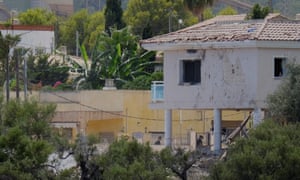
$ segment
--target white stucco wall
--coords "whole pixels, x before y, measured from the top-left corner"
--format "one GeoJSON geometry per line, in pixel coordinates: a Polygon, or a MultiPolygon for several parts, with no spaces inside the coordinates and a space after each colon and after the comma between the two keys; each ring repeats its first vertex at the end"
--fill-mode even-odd
{"type": "Polygon", "coordinates": [[[259,63],[258,70],[259,74],[259,78],[257,80],[257,102],[258,106],[262,106],[264,102],[266,95],[272,93],[278,86],[284,78],[274,78],[274,58],[277,57],[282,57],[287,58],[287,64],[290,63],[295,63],[300,64],[300,56],[299,49],[274,48],[266,49],[267,48],[265,48],[259,49],[258,55],[259,59],[258,61],[259,63]]]}
{"type": "Polygon", "coordinates": [[[7,34],[17,35],[21,35],[21,40],[18,44],[17,46],[21,46],[26,48],[30,48],[33,50],[35,50],[37,48],[44,48],[46,52],[50,54],[53,50],[54,45],[55,41],[54,31],[49,31],[29,30],[1,30],[1,32],[4,36],[7,34]]]}
{"type": "Polygon", "coordinates": [[[251,47],[253,48],[215,49],[198,50],[197,53],[189,54],[184,50],[178,51],[165,51],[164,68],[164,78],[165,88],[164,103],[163,107],[166,109],[207,109],[217,108],[234,109],[242,109],[265,108],[265,99],[267,95],[275,90],[282,79],[274,79],[274,57],[287,57],[290,59],[297,59],[297,50],[277,49],[263,49],[251,47]],[[201,83],[197,85],[179,85],[180,71],[180,59],[201,59],[201,83]]]}

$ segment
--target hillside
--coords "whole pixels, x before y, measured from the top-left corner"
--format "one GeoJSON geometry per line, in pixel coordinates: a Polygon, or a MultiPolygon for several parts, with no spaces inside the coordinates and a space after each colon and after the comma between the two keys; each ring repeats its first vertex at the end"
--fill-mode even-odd
{"type": "MultiPolygon", "coordinates": [[[[300,1],[298,0],[272,0],[273,8],[275,12],[279,12],[289,17],[294,18],[297,13],[300,13],[300,1]]],[[[270,0],[240,0],[241,2],[245,2],[251,4],[259,3],[260,5],[264,6],[268,6],[270,2],[270,0]]]]}
{"type": "MultiPolygon", "coordinates": [[[[213,10],[215,13],[219,11],[223,8],[227,6],[231,6],[235,8],[239,13],[248,13],[249,11],[249,9],[245,8],[241,8],[241,6],[235,7],[231,5],[234,4],[240,4],[238,5],[245,3],[246,7],[249,5],[253,6],[253,5],[257,3],[261,5],[262,6],[270,6],[270,4],[271,0],[215,0],[215,4],[214,5],[213,10]],[[237,3],[232,3],[235,2],[237,3]]],[[[275,12],[279,12],[284,15],[291,18],[295,18],[295,14],[300,13],[300,0],[272,0],[272,4],[274,11],[275,12]]]]}

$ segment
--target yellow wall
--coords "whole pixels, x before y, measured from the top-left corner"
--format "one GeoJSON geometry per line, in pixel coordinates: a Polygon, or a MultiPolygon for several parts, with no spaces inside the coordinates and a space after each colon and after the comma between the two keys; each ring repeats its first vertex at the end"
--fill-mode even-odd
{"type": "MultiPolygon", "coordinates": [[[[77,112],[91,111],[92,112],[100,112],[104,111],[111,112],[121,112],[120,115],[111,116],[111,114],[104,113],[97,119],[91,117],[91,113],[80,113],[79,117],[69,117],[69,121],[79,121],[80,127],[77,132],[84,130],[86,134],[98,134],[101,132],[112,132],[115,136],[115,138],[122,133],[130,136],[134,133],[138,132],[143,133],[144,139],[151,140],[151,132],[164,132],[164,110],[150,109],[149,104],[151,101],[151,91],[129,90],[122,90],[102,91],[98,90],[96,91],[83,91],[67,93],[63,92],[50,93],[43,95],[43,93],[40,94],[40,100],[54,102],[58,103],[57,112],[72,112],[73,116],[77,112]],[[72,99],[75,98],[74,103],[73,101],[67,102],[68,98],[72,99]],[[63,99],[59,97],[65,97],[63,99]]],[[[213,110],[172,110],[172,134],[175,139],[186,137],[190,131],[194,131],[198,134],[203,134],[211,131],[213,119],[213,110]]],[[[249,112],[233,110],[222,110],[222,117],[223,121],[242,121],[248,114],[249,112]]],[[[56,120],[58,121],[67,120],[67,117],[63,116],[64,117],[56,120]]]]}
{"type": "Polygon", "coordinates": [[[92,120],[88,121],[86,129],[87,134],[92,134],[97,135],[101,132],[110,132],[114,133],[115,136],[115,138],[122,129],[123,127],[122,119],[110,119],[108,120],[92,120]]]}

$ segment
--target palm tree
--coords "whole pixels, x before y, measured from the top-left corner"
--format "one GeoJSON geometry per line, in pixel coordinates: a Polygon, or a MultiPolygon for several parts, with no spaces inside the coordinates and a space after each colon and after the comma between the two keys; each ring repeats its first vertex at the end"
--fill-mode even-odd
{"type": "Polygon", "coordinates": [[[184,6],[190,10],[194,15],[198,17],[199,22],[203,20],[203,12],[205,9],[206,8],[213,5],[214,1],[215,0],[184,0],[183,3],[184,1],[184,6]]]}
{"type": "MultiPolygon", "coordinates": [[[[4,37],[0,31],[0,52],[1,70],[6,72],[6,83],[10,82],[9,81],[9,55],[10,49],[16,46],[19,42],[21,40],[20,35],[12,36],[14,35],[7,34],[4,37]]],[[[7,102],[9,99],[9,88],[8,84],[6,84],[6,96],[7,102]]]]}

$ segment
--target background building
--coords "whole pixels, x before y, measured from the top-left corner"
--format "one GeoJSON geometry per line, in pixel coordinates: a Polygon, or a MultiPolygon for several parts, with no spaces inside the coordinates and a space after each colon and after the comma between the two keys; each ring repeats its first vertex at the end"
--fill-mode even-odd
{"type": "Polygon", "coordinates": [[[0,30],[3,36],[7,34],[15,35],[19,35],[21,36],[21,40],[17,45],[25,48],[29,48],[33,50],[33,52],[42,52],[50,54],[54,51],[55,40],[54,35],[54,27],[52,26],[40,26],[20,25],[14,25],[6,27],[7,26],[1,25],[0,26],[0,30]]]}

